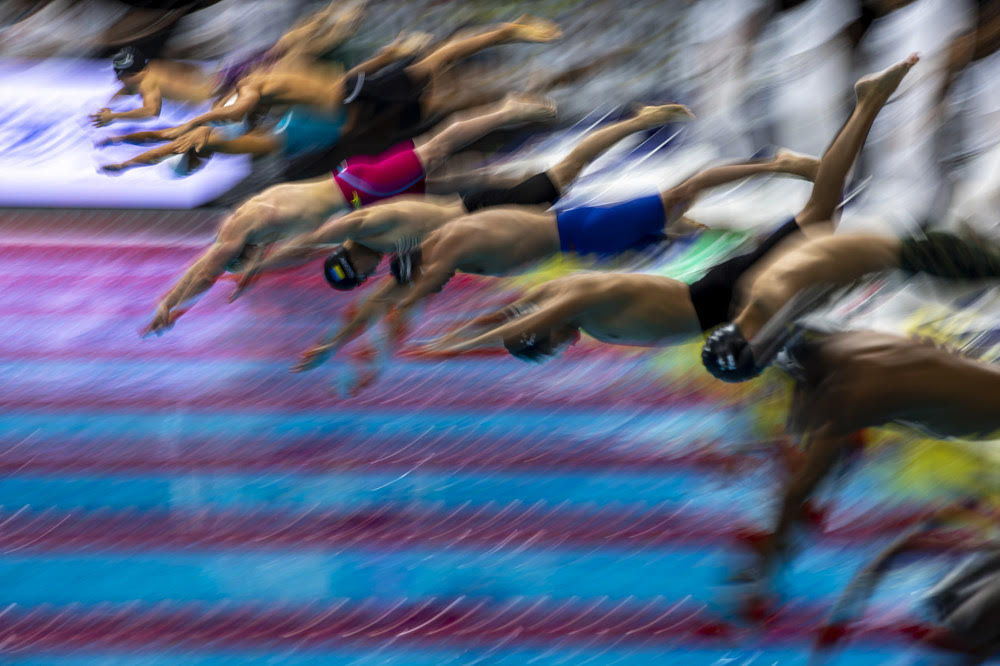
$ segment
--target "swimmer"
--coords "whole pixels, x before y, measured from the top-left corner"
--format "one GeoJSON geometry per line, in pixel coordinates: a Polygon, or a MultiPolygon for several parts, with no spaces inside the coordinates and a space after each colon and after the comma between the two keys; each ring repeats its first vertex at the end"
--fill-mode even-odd
{"type": "Polygon", "coordinates": [[[1000,625],[995,621],[1000,614],[1000,541],[995,537],[998,515],[973,503],[961,503],[941,510],[897,539],[854,576],[835,606],[822,630],[814,648],[813,664],[833,657],[833,651],[840,639],[849,635],[849,623],[863,614],[868,601],[884,577],[903,560],[918,557],[965,556],[963,562],[940,581],[922,600],[924,611],[934,622],[931,632],[919,639],[921,651],[934,651],[935,664],[979,664],[1000,651],[1000,625]],[[995,534],[992,538],[983,532],[987,530],[995,534]]]}
{"type": "MultiPolygon", "coordinates": [[[[809,199],[802,211],[775,231],[753,251],[721,263],[691,285],[663,277],[644,275],[616,275],[594,274],[562,278],[544,285],[521,301],[523,313],[506,322],[466,327],[437,342],[436,347],[445,351],[461,351],[502,343],[513,355],[524,360],[538,361],[555,354],[563,341],[575,339],[579,328],[608,343],[650,345],[674,344],[684,338],[706,332],[728,320],[745,276],[788,239],[807,233],[826,233],[834,216],[849,171],[877,114],[918,58],[912,57],[878,74],[865,77],[855,86],[859,103],[818,164],[810,158],[790,157],[814,173],[815,182],[809,199]],[[458,335],[468,335],[476,329],[482,331],[468,340],[458,341],[458,335]]],[[[703,186],[696,177],[663,194],[662,209],[680,211],[692,201],[693,195],[703,186]]],[[[610,227],[618,239],[625,238],[620,221],[610,227]]],[[[481,243],[483,232],[468,235],[469,242],[481,243]]],[[[557,232],[560,243],[566,243],[561,223],[557,232]]],[[[426,268],[421,278],[426,280],[431,268],[426,268]]]]}
{"type": "MultiPolygon", "coordinates": [[[[172,157],[181,156],[188,162],[184,175],[200,167],[215,154],[245,154],[257,158],[279,152],[290,159],[312,152],[324,150],[338,143],[353,127],[346,112],[342,110],[333,114],[319,112],[309,107],[294,106],[285,112],[275,126],[256,126],[257,122],[229,123],[197,127],[172,140],[173,129],[137,132],[106,139],[98,145],[105,146],[126,142],[137,143],[164,141],[170,142],[146,151],[124,162],[103,165],[100,170],[107,175],[116,175],[133,168],[158,164],[172,157]]],[[[429,36],[421,34],[403,34],[368,62],[358,66],[357,72],[369,66],[380,66],[384,61],[399,60],[418,52],[426,45],[429,36]]]]}
{"type": "MultiPolygon", "coordinates": [[[[104,127],[118,120],[137,120],[159,117],[163,98],[193,104],[203,103],[221,94],[236,81],[226,81],[226,72],[221,75],[211,74],[189,63],[167,60],[148,60],[136,47],[125,47],[113,57],[113,69],[122,86],[112,97],[111,101],[130,95],[142,95],[142,107],[117,113],[106,107],[89,116],[95,127],[104,127]]],[[[284,35],[265,55],[275,61],[283,56],[300,57],[306,54],[316,56],[333,48],[352,34],[356,29],[362,14],[362,7],[353,7],[333,15],[334,2],[328,7],[303,20],[284,35]]],[[[250,70],[245,66],[242,73],[246,73],[250,70]]]]}
{"type": "MultiPolygon", "coordinates": [[[[404,246],[410,247],[424,240],[429,233],[462,216],[487,207],[513,205],[549,207],[557,201],[562,193],[583,169],[601,154],[630,134],[672,122],[689,120],[694,116],[682,105],[642,106],[632,118],[612,124],[591,133],[572,150],[570,154],[550,169],[520,181],[514,181],[510,187],[483,190],[461,197],[400,198],[361,210],[330,221],[314,232],[288,242],[246,271],[240,281],[240,291],[261,273],[304,263],[347,241],[352,243],[342,253],[345,261],[354,264],[353,255],[362,252],[368,260],[377,262],[384,254],[397,252],[404,246]]],[[[789,157],[776,160],[769,165],[776,171],[794,169],[789,157]]]]}
{"type": "Polygon", "coordinates": [[[1000,426],[1000,368],[921,341],[866,330],[799,338],[787,351],[797,381],[789,417],[789,430],[804,437],[806,456],[803,464],[785,486],[774,528],[760,547],[757,576],[767,576],[779,558],[787,556],[789,532],[800,520],[807,501],[844,455],[855,448],[855,432],[892,423],[914,427],[929,436],[942,439],[993,439],[1000,426]]]}
{"type": "MultiPolygon", "coordinates": [[[[772,160],[712,167],[665,192],[610,206],[577,208],[555,213],[542,211],[539,207],[497,207],[460,217],[432,232],[416,251],[399,253],[392,263],[393,277],[388,278],[338,333],[306,352],[297,370],[310,369],[356,337],[376,318],[396,305],[403,313],[422,298],[441,289],[456,271],[484,275],[507,275],[560,252],[614,256],[653,247],[670,238],[687,235],[704,227],[683,217],[683,213],[703,190],[763,173],[788,173],[809,179],[816,171],[816,160],[786,152],[772,160]]],[[[563,315],[566,296],[574,303],[609,294],[613,288],[603,287],[592,293],[596,279],[606,279],[608,274],[596,273],[553,283],[552,294],[568,288],[581,298],[564,294],[550,303],[563,315]]],[[[353,244],[347,244],[333,256],[374,270],[381,255],[358,252],[353,244]]],[[[659,314],[675,305],[682,314],[685,306],[660,302],[676,294],[672,288],[682,284],[668,281],[668,293],[656,293],[650,302],[659,314]]],[[[499,341],[495,331],[474,342],[473,346],[499,341]]],[[[549,292],[542,289],[527,299],[548,298],[549,292]]],[[[529,327],[537,318],[524,318],[529,327]]],[[[613,284],[626,281],[614,275],[613,284]]],[[[336,280],[326,277],[336,287],[336,280]]]]}
{"type": "Polygon", "coordinates": [[[778,256],[753,281],[744,306],[731,323],[717,330],[704,345],[703,358],[706,368],[719,379],[733,382],[746,381],[760,374],[791,331],[790,325],[822,299],[814,298],[835,287],[846,286],[868,275],[893,269],[951,279],[970,280],[1000,278],[1000,251],[991,248],[991,244],[981,239],[969,240],[948,232],[929,232],[923,237],[900,238],[870,234],[848,234],[812,239],[778,256]]]}
{"type": "Polygon", "coordinates": [[[179,309],[207,291],[225,271],[238,272],[255,260],[264,247],[279,240],[315,230],[332,215],[403,193],[423,192],[425,176],[443,163],[450,155],[476,139],[501,126],[550,119],[555,116],[555,103],[546,98],[511,95],[502,103],[474,113],[463,114],[440,131],[400,145],[381,156],[351,160],[332,177],[274,186],[248,200],[222,223],[216,241],[194,264],[160,303],[155,317],[143,334],[160,334],[172,326],[181,313],[179,309]]]}
{"type": "Polygon", "coordinates": [[[408,109],[407,125],[417,125],[431,112],[425,92],[443,72],[455,63],[491,46],[515,42],[550,42],[562,34],[554,23],[523,15],[518,21],[498,25],[473,36],[448,41],[408,66],[370,76],[365,73],[345,74],[337,68],[298,60],[281,60],[271,69],[254,71],[237,84],[237,98],[232,104],[214,109],[164,133],[168,139],[178,138],[198,126],[214,122],[239,122],[262,106],[289,105],[309,107],[318,112],[334,114],[342,110],[345,105],[352,105],[352,123],[359,117],[377,117],[388,109],[403,107],[408,109]]]}
{"type": "MultiPolygon", "coordinates": [[[[348,122],[348,113],[324,114],[305,107],[291,107],[274,126],[258,126],[248,130],[245,124],[239,123],[197,128],[172,141],[167,138],[173,133],[164,130],[137,132],[105,139],[99,146],[127,143],[170,141],[165,145],[148,150],[124,162],[103,165],[100,169],[105,174],[116,175],[132,168],[159,164],[166,160],[180,158],[185,164],[180,171],[184,176],[199,168],[215,154],[244,154],[256,158],[278,153],[289,159],[326,150],[343,140],[356,137],[357,125],[348,122]]],[[[618,53],[611,53],[593,62],[557,73],[529,87],[529,92],[541,93],[612,62],[618,53]]],[[[421,51],[427,43],[428,34],[404,34],[380,52],[387,60],[407,58],[421,51]]],[[[529,196],[533,200],[549,191],[539,192],[538,187],[544,184],[540,177],[513,188],[515,193],[506,195],[512,203],[529,196]]],[[[458,109],[467,109],[467,102],[474,100],[492,103],[502,96],[492,91],[481,91],[477,94],[452,99],[449,106],[458,109]]],[[[452,183],[470,180],[467,174],[449,177],[435,177],[434,181],[452,191],[459,186],[452,183]]],[[[587,145],[582,145],[558,168],[569,169],[572,160],[579,160],[587,145]]],[[[469,196],[483,198],[499,196],[494,191],[483,191],[469,196]]],[[[486,180],[495,186],[501,179],[495,176],[486,176],[486,180]]],[[[513,181],[503,192],[518,184],[513,181]]]]}

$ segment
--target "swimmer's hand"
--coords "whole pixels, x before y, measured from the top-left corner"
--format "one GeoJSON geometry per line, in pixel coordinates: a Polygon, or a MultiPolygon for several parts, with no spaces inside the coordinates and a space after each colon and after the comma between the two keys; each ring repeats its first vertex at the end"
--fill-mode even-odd
{"type": "Polygon", "coordinates": [[[320,344],[312,347],[301,354],[299,363],[294,366],[291,371],[296,373],[311,370],[325,362],[336,351],[336,346],[331,344],[320,344]]]}
{"type": "Polygon", "coordinates": [[[205,127],[200,127],[186,133],[175,140],[173,146],[173,152],[176,154],[183,154],[193,149],[197,152],[201,152],[207,144],[211,130],[211,128],[205,127]]]}
{"type": "Polygon", "coordinates": [[[115,176],[121,175],[125,171],[126,167],[123,163],[115,163],[104,165],[100,167],[100,172],[106,175],[115,176]]]}
{"type": "Polygon", "coordinates": [[[172,327],[181,313],[179,312],[173,312],[165,305],[160,305],[157,310],[152,322],[142,331],[141,336],[146,337],[154,334],[160,336],[172,327]]]}
{"type": "Polygon", "coordinates": [[[230,296],[229,301],[231,303],[235,302],[257,279],[259,275],[259,271],[254,266],[241,273],[236,287],[230,296]]]}
{"type": "Polygon", "coordinates": [[[182,125],[177,127],[165,129],[161,131],[161,136],[166,139],[171,140],[178,139],[189,131],[190,128],[185,125],[182,125]]]}
{"type": "Polygon", "coordinates": [[[103,127],[111,124],[114,120],[113,113],[110,108],[103,108],[96,113],[89,116],[94,127],[103,127]]]}

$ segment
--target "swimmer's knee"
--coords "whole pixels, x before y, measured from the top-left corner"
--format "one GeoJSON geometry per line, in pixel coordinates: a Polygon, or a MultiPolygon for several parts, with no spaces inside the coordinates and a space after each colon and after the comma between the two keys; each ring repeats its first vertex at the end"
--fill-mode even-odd
{"type": "Polygon", "coordinates": [[[679,217],[690,205],[696,196],[696,190],[691,184],[682,183],[668,190],[660,192],[660,197],[664,210],[668,217],[672,215],[679,217]]]}
{"type": "Polygon", "coordinates": [[[424,141],[418,141],[414,151],[425,172],[430,172],[436,168],[448,157],[450,153],[434,136],[424,141]]]}

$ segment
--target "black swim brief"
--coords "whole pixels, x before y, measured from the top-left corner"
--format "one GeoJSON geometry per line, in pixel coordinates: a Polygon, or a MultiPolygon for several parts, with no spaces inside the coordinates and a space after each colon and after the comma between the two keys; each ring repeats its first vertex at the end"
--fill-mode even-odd
{"type": "Polygon", "coordinates": [[[531,177],[509,188],[488,189],[470,193],[462,197],[463,204],[468,212],[472,212],[489,207],[509,205],[552,205],[559,198],[560,193],[545,171],[531,177]]]}
{"type": "Polygon", "coordinates": [[[801,230],[793,217],[781,226],[753,251],[730,259],[712,268],[700,279],[690,285],[690,296],[702,330],[707,331],[719,325],[730,321],[736,295],[736,287],[739,280],[745,273],[786,238],[801,230]]]}
{"type": "Polygon", "coordinates": [[[364,109],[363,114],[366,119],[376,118],[390,112],[399,113],[400,123],[404,128],[419,125],[423,119],[421,100],[426,88],[426,82],[416,81],[406,69],[415,59],[411,58],[379,70],[373,74],[359,74],[348,78],[344,84],[345,95],[344,104],[355,104],[362,105],[364,109]]]}

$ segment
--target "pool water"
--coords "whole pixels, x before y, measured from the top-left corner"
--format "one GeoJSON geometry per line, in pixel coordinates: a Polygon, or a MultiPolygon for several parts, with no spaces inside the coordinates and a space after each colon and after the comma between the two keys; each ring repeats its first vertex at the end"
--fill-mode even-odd
{"type": "MultiPolygon", "coordinates": [[[[545,366],[529,366],[496,354],[449,360],[405,355],[379,362],[376,381],[352,397],[344,392],[368,367],[364,354],[348,354],[302,376],[287,372],[296,356],[337,320],[352,296],[330,292],[315,266],[266,280],[234,305],[225,302],[233,282],[222,282],[163,338],[139,339],[155,305],[206,236],[203,231],[151,239],[122,231],[81,246],[71,237],[23,236],[4,245],[5,286],[0,292],[0,587],[0,662],[7,664],[805,664],[818,622],[850,577],[892,534],[877,531],[879,515],[910,510],[894,505],[863,469],[837,497],[826,535],[810,545],[780,583],[787,606],[762,627],[743,621],[728,577],[740,563],[740,533],[763,526],[771,514],[778,469],[766,443],[753,443],[751,413],[651,379],[644,355],[584,344],[545,366]]],[[[879,610],[835,663],[892,664],[910,647],[905,625],[917,621],[918,594],[954,563],[930,561],[912,564],[889,577],[873,604],[879,610]]],[[[457,321],[503,298],[475,279],[461,279],[421,313],[430,327],[457,321]]]]}

